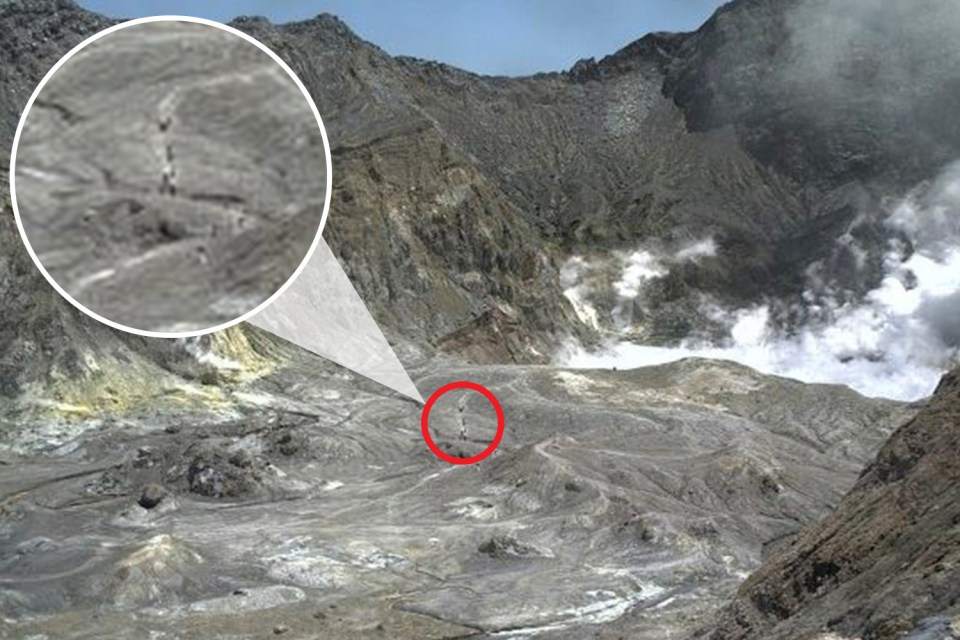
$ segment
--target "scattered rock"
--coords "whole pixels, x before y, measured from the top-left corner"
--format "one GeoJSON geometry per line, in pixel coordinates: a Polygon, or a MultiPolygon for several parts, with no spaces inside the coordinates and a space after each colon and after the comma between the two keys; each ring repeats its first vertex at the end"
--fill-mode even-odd
{"type": "Polygon", "coordinates": [[[306,445],[306,438],[299,430],[293,429],[283,429],[277,433],[274,443],[274,449],[282,455],[287,456],[292,456],[302,451],[306,445]]]}
{"type": "Polygon", "coordinates": [[[490,539],[479,546],[478,551],[487,555],[493,558],[501,559],[525,557],[542,557],[546,554],[540,549],[533,545],[522,542],[511,535],[495,535],[490,539]]]}
{"type": "Polygon", "coordinates": [[[254,462],[253,455],[247,450],[243,449],[239,449],[232,454],[229,459],[230,464],[239,468],[246,469],[252,466],[254,462]]]}
{"type": "Polygon", "coordinates": [[[160,504],[168,494],[167,490],[161,486],[156,484],[149,484],[144,487],[137,503],[142,507],[149,510],[154,508],[160,504]]]}
{"type": "Polygon", "coordinates": [[[578,493],[583,491],[583,488],[581,484],[574,480],[570,480],[565,483],[564,486],[565,491],[578,493]]]}
{"type": "Polygon", "coordinates": [[[154,466],[158,461],[157,455],[151,447],[140,447],[137,451],[136,458],[131,462],[134,469],[145,469],[154,466]]]}
{"type": "Polygon", "coordinates": [[[89,495],[96,495],[100,496],[111,495],[118,495],[124,491],[125,482],[115,470],[107,470],[89,482],[84,485],[84,491],[89,495]]]}
{"type": "Polygon", "coordinates": [[[257,494],[262,487],[265,465],[262,460],[246,450],[240,449],[232,451],[223,445],[211,442],[203,442],[189,447],[184,457],[190,460],[186,473],[186,482],[190,493],[215,498],[231,497],[235,498],[257,494]]]}

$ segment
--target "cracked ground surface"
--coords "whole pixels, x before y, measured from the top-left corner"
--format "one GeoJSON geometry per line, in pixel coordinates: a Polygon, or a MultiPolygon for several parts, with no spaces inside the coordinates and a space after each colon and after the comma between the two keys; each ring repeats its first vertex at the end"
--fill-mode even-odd
{"type": "Polygon", "coordinates": [[[20,214],[29,241],[48,274],[75,300],[107,319],[145,331],[189,331],[220,325],[250,311],[271,296],[297,270],[318,232],[325,198],[326,168],[321,131],[308,103],[290,76],[268,55],[241,37],[207,25],[169,21],[134,25],[99,38],[68,60],[44,86],[25,122],[17,154],[16,189],[20,214]]]}
{"type": "MultiPolygon", "coordinates": [[[[452,380],[470,379],[491,388],[504,405],[507,429],[499,451],[479,465],[455,468],[429,453],[419,433],[420,406],[305,356],[257,381],[226,387],[221,420],[173,413],[82,432],[53,451],[6,451],[0,471],[0,604],[8,637],[109,638],[204,638],[289,637],[493,638],[680,637],[706,622],[761,559],[764,546],[781,542],[837,501],[890,430],[913,410],[897,403],[863,398],[847,389],[798,383],[762,375],[735,364],[693,360],[630,372],[572,371],[543,367],[467,366],[448,360],[429,361],[411,371],[426,394],[452,380]]],[[[452,395],[430,417],[437,441],[458,447],[458,398],[452,395]]],[[[486,401],[475,394],[465,401],[474,440],[493,430],[486,401]]]]}

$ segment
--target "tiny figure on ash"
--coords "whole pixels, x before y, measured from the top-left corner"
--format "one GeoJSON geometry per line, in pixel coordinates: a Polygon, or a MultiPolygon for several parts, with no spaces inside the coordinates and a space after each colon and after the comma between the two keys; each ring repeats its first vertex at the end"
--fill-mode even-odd
{"type": "Polygon", "coordinates": [[[462,396],[458,402],[458,411],[459,433],[460,440],[467,440],[467,431],[465,415],[466,396],[462,396]]]}

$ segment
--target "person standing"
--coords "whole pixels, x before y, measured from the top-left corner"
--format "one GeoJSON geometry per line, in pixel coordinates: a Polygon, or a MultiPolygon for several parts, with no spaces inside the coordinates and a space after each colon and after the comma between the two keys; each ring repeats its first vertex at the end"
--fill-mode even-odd
{"type": "Polygon", "coordinates": [[[458,419],[460,435],[460,440],[467,440],[467,430],[465,416],[465,412],[466,396],[464,395],[458,400],[458,419]]]}

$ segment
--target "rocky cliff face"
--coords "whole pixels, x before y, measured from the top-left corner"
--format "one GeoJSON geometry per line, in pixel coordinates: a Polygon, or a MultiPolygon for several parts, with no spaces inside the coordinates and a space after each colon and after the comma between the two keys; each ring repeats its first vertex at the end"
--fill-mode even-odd
{"type": "Polygon", "coordinates": [[[790,287],[801,267],[823,261],[818,275],[848,300],[877,284],[883,248],[891,232],[883,223],[889,212],[883,199],[900,195],[922,182],[931,179],[960,153],[960,131],[951,115],[960,96],[960,90],[954,70],[960,58],[957,36],[960,14],[956,3],[940,0],[845,3],[832,0],[760,0],[753,2],[733,2],[720,9],[702,28],[685,40],[671,66],[663,88],[682,109],[690,132],[709,132],[725,128],[733,130],[746,152],[763,166],[795,184],[804,212],[800,225],[777,239],[772,259],[775,287],[790,287]],[[854,246],[835,244],[836,239],[849,231],[854,246]]]}
{"type": "MultiPolygon", "coordinates": [[[[560,292],[554,259],[511,204],[462,154],[450,149],[429,118],[408,104],[390,76],[397,64],[376,48],[360,41],[335,19],[327,17],[281,29],[257,19],[241,20],[236,25],[253,33],[287,59],[314,94],[328,127],[337,166],[332,221],[325,236],[341,257],[358,289],[386,328],[406,340],[433,346],[479,344],[474,355],[485,360],[543,360],[562,338],[582,333],[560,292]]],[[[50,66],[75,43],[110,23],[66,2],[28,2],[29,12],[18,4],[5,6],[1,16],[12,35],[3,48],[13,61],[22,59],[24,50],[45,43],[30,64],[7,66],[9,94],[17,97],[4,121],[6,138],[11,141],[17,118],[30,90],[50,66]],[[43,19],[30,20],[33,11],[43,19]]]]}
{"type": "Polygon", "coordinates": [[[280,28],[258,19],[240,19],[235,26],[250,32],[284,57],[312,91],[329,132],[335,169],[333,203],[325,238],[340,258],[356,287],[383,325],[409,340],[455,349],[484,360],[544,360],[561,339],[581,332],[559,288],[556,257],[519,209],[430,115],[419,107],[407,85],[403,65],[354,35],[344,24],[328,15],[280,28]]]}
{"type": "Polygon", "coordinates": [[[586,59],[569,71],[522,78],[487,78],[437,63],[388,56],[352,35],[346,26],[329,16],[277,28],[259,20],[238,23],[282,52],[307,79],[330,126],[340,173],[328,237],[375,308],[385,296],[393,312],[377,311],[384,323],[436,344],[458,345],[507,335],[508,352],[486,350],[486,358],[529,358],[582,327],[555,296],[556,262],[570,255],[656,245],[670,251],[699,240],[715,240],[716,254],[660,276],[644,320],[653,339],[675,339],[704,324],[695,304],[705,296],[734,307],[766,297],[799,303],[811,266],[819,264],[820,286],[842,299],[854,299],[878,283],[889,237],[884,198],[900,196],[960,155],[960,138],[947,114],[960,95],[951,74],[960,58],[954,4],[933,0],[911,13],[908,4],[867,2],[855,10],[836,0],[759,0],[730,3],[694,34],[651,34],[598,62],[586,59]],[[424,301],[444,309],[443,319],[421,320],[424,301]]]}
{"type": "Polygon", "coordinates": [[[682,44],[673,62],[664,88],[684,111],[690,131],[707,131],[726,126],[733,127],[751,156],[798,182],[828,192],[849,183],[898,185],[904,189],[931,177],[939,168],[955,159],[960,148],[960,132],[950,116],[960,90],[953,70],[960,59],[960,50],[955,41],[960,8],[948,0],[839,2],[835,0],[759,0],[727,4],[682,44]]]}
{"type": "MultiPolygon", "coordinates": [[[[485,361],[543,361],[567,337],[589,340],[589,333],[561,294],[557,265],[570,254],[658,245],[669,251],[695,240],[714,239],[716,254],[657,277],[654,299],[644,318],[653,339],[676,339],[706,322],[695,318],[702,295],[734,307],[766,297],[798,301],[812,263],[822,263],[832,294],[854,297],[876,284],[890,231],[884,227],[883,196],[898,196],[960,154],[960,138],[948,114],[960,91],[950,77],[960,57],[953,3],[925,0],[923,11],[908,12],[907,4],[867,2],[855,10],[836,0],[743,0],[728,4],[694,34],[651,34],[600,61],[583,60],[569,71],[522,78],[481,77],[437,63],[390,57],[329,16],[278,27],[258,18],[237,19],[236,26],[263,40],[291,64],[315,97],[333,143],[335,193],[326,237],[380,322],[398,338],[455,350],[485,361]],[[852,233],[857,246],[835,241],[852,233]]],[[[5,130],[10,135],[27,92],[62,51],[108,23],[68,2],[42,1],[5,6],[5,130]]]]}
{"type": "Polygon", "coordinates": [[[807,638],[821,632],[873,640],[900,638],[953,638],[960,632],[960,607],[957,586],[960,575],[960,484],[960,369],[945,376],[929,404],[914,418],[895,432],[838,507],[820,522],[804,530],[744,582],[734,602],[725,611],[716,630],[708,636],[716,640],[738,638],[807,638]]]}

